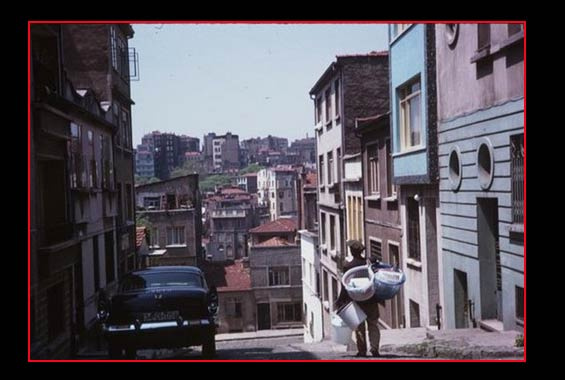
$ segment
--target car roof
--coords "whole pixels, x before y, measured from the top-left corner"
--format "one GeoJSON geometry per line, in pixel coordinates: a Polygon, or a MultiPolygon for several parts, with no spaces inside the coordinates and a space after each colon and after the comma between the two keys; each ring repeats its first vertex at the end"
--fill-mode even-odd
{"type": "Polygon", "coordinates": [[[132,272],[132,274],[147,274],[151,273],[170,272],[183,272],[190,273],[203,274],[200,268],[192,266],[157,266],[155,267],[150,267],[140,270],[132,272]]]}

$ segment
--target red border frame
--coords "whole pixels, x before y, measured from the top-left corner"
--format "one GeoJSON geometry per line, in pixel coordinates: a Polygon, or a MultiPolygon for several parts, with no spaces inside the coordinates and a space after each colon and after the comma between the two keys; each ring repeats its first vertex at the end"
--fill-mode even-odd
{"type": "Polygon", "coordinates": [[[98,21],[86,20],[82,21],[56,20],[28,20],[28,187],[27,191],[28,195],[28,362],[261,362],[355,362],[360,363],[397,362],[407,363],[412,362],[471,362],[475,363],[484,362],[494,362],[499,363],[503,362],[520,363],[526,362],[526,318],[526,293],[526,236],[527,214],[526,210],[527,190],[526,186],[527,170],[526,105],[526,20],[498,20],[490,21],[452,20],[448,22],[480,24],[484,23],[523,24],[524,38],[524,59],[523,63],[524,87],[524,276],[524,324],[523,328],[524,348],[524,358],[513,360],[460,360],[456,359],[452,360],[417,359],[413,360],[380,360],[376,361],[366,360],[239,360],[73,360],[69,359],[59,360],[49,360],[31,359],[31,332],[30,328],[31,318],[31,269],[30,265],[31,255],[31,120],[31,25],[48,23],[55,24],[71,24],[75,23],[88,24],[104,24],[108,23],[119,24],[386,24],[407,23],[430,24],[447,24],[446,20],[433,21],[409,20],[401,20],[385,21],[379,20],[327,21],[293,20],[264,21],[248,20],[227,21],[209,20],[149,21],[145,20],[141,21],[98,21]]]}

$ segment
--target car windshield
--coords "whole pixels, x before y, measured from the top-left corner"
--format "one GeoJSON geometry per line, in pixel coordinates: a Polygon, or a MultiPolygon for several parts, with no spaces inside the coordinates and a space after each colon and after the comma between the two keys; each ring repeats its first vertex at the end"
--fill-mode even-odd
{"type": "Polygon", "coordinates": [[[159,273],[153,273],[133,274],[126,277],[121,284],[121,290],[126,291],[149,288],[173,286],[194,286],[201,287],[203,286],[201,276],[196,273],[176,272],[161,272],[159,273]]]}

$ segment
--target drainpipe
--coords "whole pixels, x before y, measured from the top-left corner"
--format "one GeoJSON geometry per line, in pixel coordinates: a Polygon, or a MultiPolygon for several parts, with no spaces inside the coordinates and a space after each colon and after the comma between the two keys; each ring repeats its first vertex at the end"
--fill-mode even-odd
{"type": "Polygon", "coordinates": [[[441,329],[441,313],[442,307],[439,303],[437,304],[436,305],[436,318],[438,329],[438,330],[441,329]]]}

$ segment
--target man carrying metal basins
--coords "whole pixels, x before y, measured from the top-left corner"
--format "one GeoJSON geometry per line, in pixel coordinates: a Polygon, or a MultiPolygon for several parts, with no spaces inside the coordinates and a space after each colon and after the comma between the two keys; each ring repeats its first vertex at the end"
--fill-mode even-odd
{"type": "MultiPolygon", "coordinates": [[[[342,286],[340,294],[336,303],[337,310],[347,306],[351,302],[356,302],[357,304],[367,316],[366,320],[359,324],[355,331],[357,347],[357,357],[363,357],[367,356],[367,347],[365,323],[367,323],[370,345],[370,352],[375,357],[379,357],[380,332],[378,324],[379,316],[379,311],[378,304],[372,296],[368,300],[362,301],[353,301],[347,291],[345,286],[342,286]]],[[[347,242],[354,260],[344,263],[344,273],[355,267],[368,266],[367,260],[361,255],[365,249],[363,243],[357,240],[351,240],[347,242]]]]}

